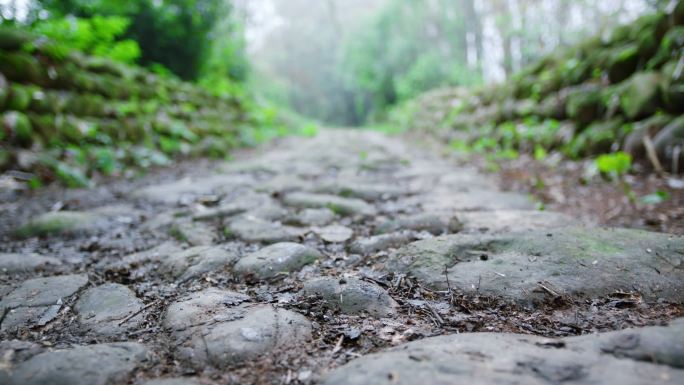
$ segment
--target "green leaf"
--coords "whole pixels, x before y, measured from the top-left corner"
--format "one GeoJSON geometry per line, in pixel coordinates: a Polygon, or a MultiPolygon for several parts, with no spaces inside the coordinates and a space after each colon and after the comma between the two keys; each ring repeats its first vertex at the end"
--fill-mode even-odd
{"type": "Polygon", "coordinates": [[[546,158],[548,155],[547,151],[541,146],[537,145],[535,148],[534,153],[534,158],[538,161],[540,161],[546,158]]]}
{"type": "Polygon", "coordinates": [[[632,163],[632,156],[623,152],[616,152],[611,154],[605,154],[598,157],[595,161],[599,171],[605,174],[618,177],[624,175],[631,169],[632,163]]]}
{"type": "Polygon", "coordinates": [[[89,187],[91,186],[91,182],[81,170],[61,162],[57,164],[55,171],[57,178],[70,188],[89,187]]]}
{"type": "Polygon", "coordinates": [[[670,199],[670,195],[668,192],[659,190],[654,193],[646,195],[641,198],[641,202],[648,205],[656,205],[664,202],[670,199]]]}

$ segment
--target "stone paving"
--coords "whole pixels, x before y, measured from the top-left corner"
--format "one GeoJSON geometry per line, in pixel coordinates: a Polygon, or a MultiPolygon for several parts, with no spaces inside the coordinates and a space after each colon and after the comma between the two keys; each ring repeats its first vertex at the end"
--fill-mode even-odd
{"type": "Polygon", "coordinates": [[[684,384],[684,321],[684,268],[684,237],[635,230],[595,228],[561,214],[537,210],[528,196],[499,190],[494,179],[408,140],[367,131],[326,130],[314,139],[287,139],[266,150],[222,165],[211,173],[148,184],[122,195],[107,194],[31,215],[9,230],[0,249],[0,383],[15,385],[141,384],[152,385],[271,383],[276,384],[615,384],[684,384]]]}

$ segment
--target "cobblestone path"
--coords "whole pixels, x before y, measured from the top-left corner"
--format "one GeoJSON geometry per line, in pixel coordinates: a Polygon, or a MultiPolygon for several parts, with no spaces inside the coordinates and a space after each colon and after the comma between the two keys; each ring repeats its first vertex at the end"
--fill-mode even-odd
{"type": "Polygon", "coordinates": [[[0,246],[0,384],[24,385],[339,384],[684,384],[684,317],[684,271],[684,238],[636,230],[597,228],[558,213],[539,211],[527,196],[500,190],[492,178],[407,139],[366,131],[326,130],[313,139],[294,138],[207,171],[182,170],[173,178],[146,177],[135,183],[114,182],[89,191],[51,191],[2,203],[2,242],[0,246]]]}

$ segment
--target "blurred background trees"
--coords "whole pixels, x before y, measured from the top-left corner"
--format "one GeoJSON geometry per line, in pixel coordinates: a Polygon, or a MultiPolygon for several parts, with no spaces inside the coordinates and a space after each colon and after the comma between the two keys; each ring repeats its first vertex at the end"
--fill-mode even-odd
{"type": "Polygon", "coordinates": [[[173,75],[185,80],[198,81],[204,77],[209,78],[203,82],[226,88],[226,80],[243,81],[247,75],[247,59],[244,53],[244,40],[241,27],[241,21],[231,1],[223,0],[49,0],[17,1],[7,0],[2,7],[3,22],[26,25],[44,35],[67,44],[77,50],[90,54],[107,57],[124,62],[139,64],[150,68],[161,74],[173,75]]]}
{"type": "Polygon", "coordinates": [[[335,125],[359,125],[382,117],[388,107],[412,98],[429,89],[458,85],[470,86],[503,81],[522,68],[560,46],[577,42],[581,37],[596,34],[620,23],[626,23],[647,12],[670,5],[670,0],[357,0],[148,0],[2,0],[3,23],[22,23],[52,38],[67,42],[78,50],[148,67],[159,73],[197,82],[218,92],[241,92],[244,83],[269,100],[307,116],[335,125]]]}
{"type": "Polygon", "coordinates": [[[321,120],[340,125],[356,125],[382,117],[388,107],[436,87],[459,85],[469,86],[502,81],[528,64],[544,56],[559,46],[571,44],[582,38],[630,21],[659,7],[665,7],[670,1],[626,0],[410,0],[330,0],[313,2],[304,0],[251,0],[245,2],[248,16],[269,10],[271,20],[279,20],[274,24],[263,23],[262,18],[247,22],[247,29],[261,38],[250,42],[250,55],[261,84],[271,85],[275,94],[298,111],[321,120]]]}

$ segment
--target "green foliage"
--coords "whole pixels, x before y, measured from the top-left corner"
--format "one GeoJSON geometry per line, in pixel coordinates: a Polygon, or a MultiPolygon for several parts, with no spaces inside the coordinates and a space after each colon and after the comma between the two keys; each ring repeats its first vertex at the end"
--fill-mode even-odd
{"type": "Polygon", "coordinates": [[[218,29],[217,22],[232,24],[235,20],[232,16],[230,2],[222,0],[142,0],[134,1],[108,0],[38,0],[30,13],[34,15],[36,27],[40,28],[40,32],[57,40],[69,42],[69,47],[100,56],[104,56],[128,63],[137,61],[146,66],[161,65],[182,79],[195,80],[213,71],[221,72],[226,66],[235,71],[233,63],[239,59],[242,66],[245,62],[243,57],[237,58],[242,52],[237,52],[230,58],[224,55],[243,37],[239,34],[225,34],[226,28],[218,29]],[[41,10],[48,10],[50,17],[46,22],[37,17],[41,10]],[[112,36],[123,39],[119,41],[111,40],[112,36]],[[221,66],[218,70],[214,68],[217,62],[221,66]]]}
{"type": "Polygon", "coordinates": [[[314,137],[318,135],[319,130],[317,125],[312,123],[309,123],[301,128],[299,132],[300,135],[306,137],[314,137]]]}
{"type": "Polygon", "coordinates": [[[461,4],[450,0],[429,1],[425,0],[414,1],[390,0],[367,27],[361,29],[350,37],[345,48],[341,66],[346,87],[353,91],[356,119],[362,121],[367,118],[381,116],[387,108],[396,105],[432,88],[448,85],[473,85],[479,82],[479,76],[465,65],[465,48],[459,40],[453,37],[465,34],[461,4]],[[425,25],[430,25],[441,34],[433,35],[425,25]]]}
{"type": "MultiPolygon", "coordinates": [[[[89,19],[70,16],[62,18],[50,19],[37,22],[31,28],[35,32],[61,45],[52,48],[56,55],[62,57],[71,50],[106,58],[125,63],[134,63],[141,55],[141,51],[137,42],[130,39],[118,40],[123,36],[130,24],[130,20],[124,17],[116,16],[95,16],[89,19]]],[[[27,49],[35,49],[34,43],[27,49]]]]}
{"type": "Polygon", "coordinates": [[[671,196],[668,192],[659,190],[654,193],[646,195],[641,198],[641,202],[648,205],[657,205],[666,201],[670,199],[671,196]]]}
{"type": "Polygon", "coordinates": [[[595,162],[599,171],[616,179],[626,174],[632,168],[632,156],[623,152],[616,152],[609,154],[605,154],[598,157],[595,162]]]}
{"type": "Polygon", "coordinates": [[[536,147],[535,145],[534,156],[535,160],[540,161],[544,160],[548,155],[547,151],[541,145],[537,145],[536,147]]]}
{"type": "Polygon", "coordinates": [[[60,181],[68,187],[74,188],[87,187],[91,187],[91,182],[83,172],[83,171],[78,168],[70,166],[64,163],[58,162],[55,169],[55,174],[60,181]]]}

